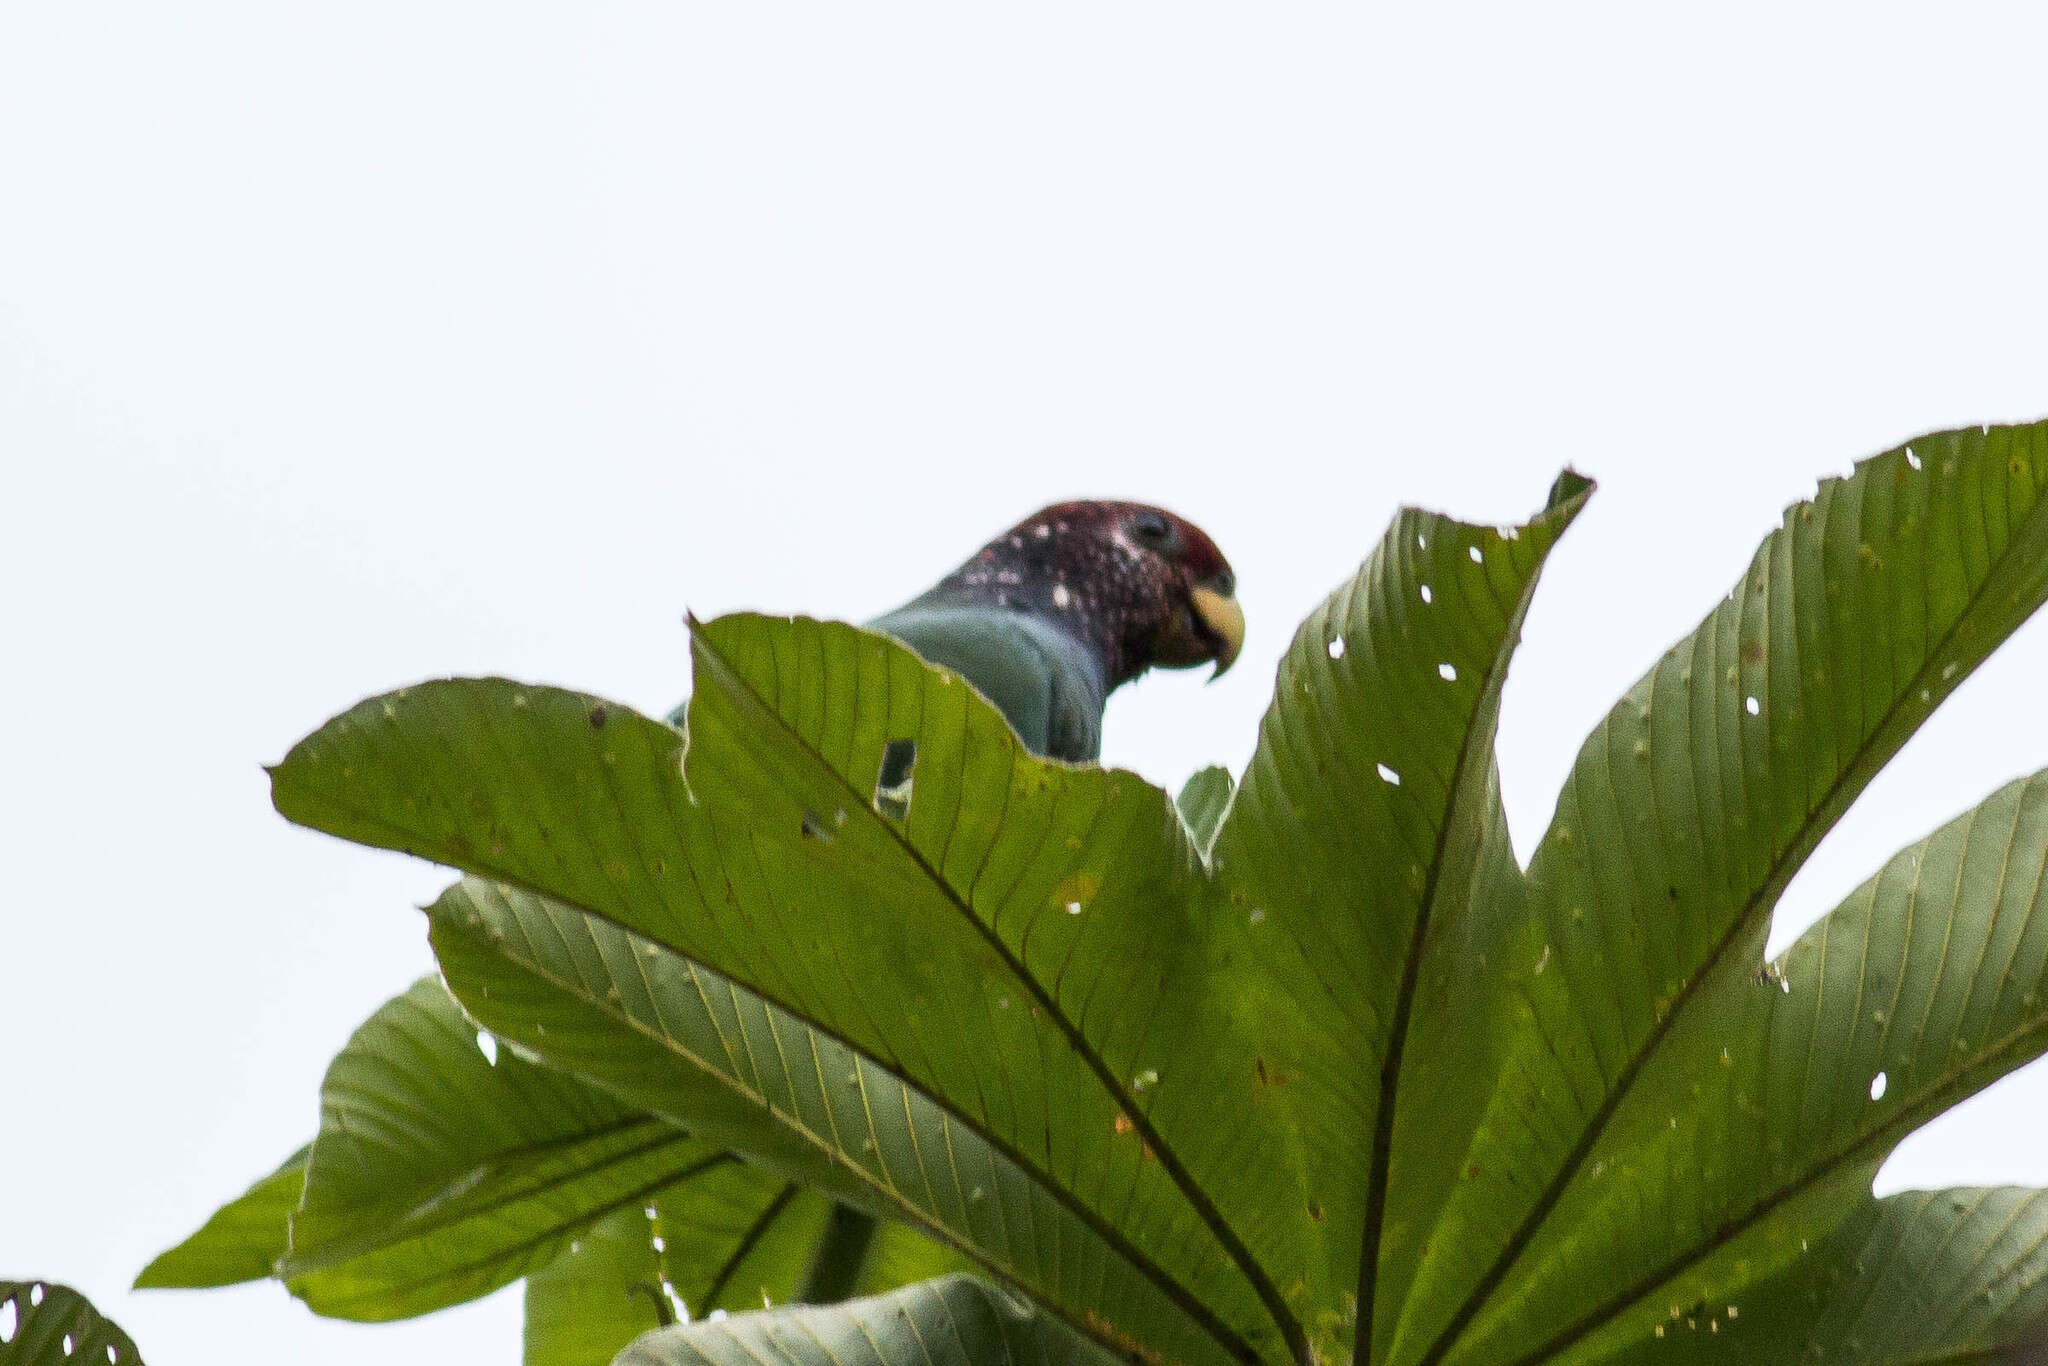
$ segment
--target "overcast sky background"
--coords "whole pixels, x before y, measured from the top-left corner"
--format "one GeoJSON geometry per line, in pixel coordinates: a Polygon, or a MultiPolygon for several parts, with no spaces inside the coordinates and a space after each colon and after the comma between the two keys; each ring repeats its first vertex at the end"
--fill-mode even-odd
{"type": "MultiPolygon", "coordinates": [[[[1493,522],[1527,515],[1566,462],[1603,486],[1551,563],[1507,691],[1501,756],[1519,846],[1539,832],[1577,743],[1616,696],[1731,585],[1783,506],[1856,459],[1936,427],[2048,416],[2048,140],[2037,7],[1941,7],[1939,18],[1737,4],[1689,21],[1668,7],[1107,4],[961,5],[71,4],[0,7],[0,705],[9,719],[0,802],[9,902],[0,915],[0,1272],[74,1282],[125,1324],[150,1363],[516,1361],[519,1292],[415,1323],[370,1329],[315,1320],[273,1283],[220,1292],[129,1294],[136,1270],[311,1135],[322,1068],[361,1018],[431,965],[418,912],[444,874],[292,829],[270,811],[260,765],[357,697],[428,676],[488,672],[575,685],[653,711],[686,691],[683,615],[759,607],[862,619],[915,593],[1017,517],[1054,498],[1110,494],[1166,502],[1210,530],[1237,566],[1251,630],[1242,665],[1218,684],[1159,676],[1117,696],[1106,722],[1106,758],[1171,784],[1208,761],[1242,765],[1289,633],[1410,501],[1493,522]]],[[[1779,943],[1897,849],[2015,775],[2048,765],[2048,623],[2035,622],[1952,698],[1820,850],[1780,908],[1779,943]]],[[[1913,1138],[1880,1185],[2048,1180],[2048,1072],[2033,1068],[1913,1138]]]]}

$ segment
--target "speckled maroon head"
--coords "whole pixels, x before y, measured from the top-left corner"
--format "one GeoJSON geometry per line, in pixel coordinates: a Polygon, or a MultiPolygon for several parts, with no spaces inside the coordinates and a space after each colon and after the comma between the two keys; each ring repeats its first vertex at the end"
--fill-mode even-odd
{"type": "Polygon", "coordinates": [[[1215,660],[1219,672],[1236,658],[1244,623],[1234,601],[1235,575],[1212,539],[1198,527],[1163,508],[1122,501],[1073,501],[1046,507],[995,539],[935,588],[933,597],[990,605],[1046,617],[1081,639],[1106,661],[1108,686],[1115,687],[1154,666],[1187,667],[1215,660]]]}

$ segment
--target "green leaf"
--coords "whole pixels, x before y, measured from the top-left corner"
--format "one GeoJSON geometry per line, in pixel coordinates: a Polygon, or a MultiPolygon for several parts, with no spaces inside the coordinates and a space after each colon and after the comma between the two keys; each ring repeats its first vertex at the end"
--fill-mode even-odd
{"type": "Polygon", "coordinates": [[[1587,741],[1527,875],[1527,912],[1477,947],[1497,968],[1470,1009],[1521,1015],[1494,1098],[1461,1157],[1463,1179],[1431,1193],[1448,1202],[1427,1229],[1398,1332],[1380,1351],[1391,1361],[1530,1362],[1592,1332],[1631,1305],[1643,1270],[1709,1248],[1714,1220],[1680,1243],[1695,1212],[1684,1180],[1587,1228],[1572,1221],[1616,1160],[1613,1132],[1675,1028],[1716,1004],[1717,988],[1757,973],[1772,906],[1806,856],[1872,776],[1948,693],[2048,595],[2048,426],[1942,433],[1862,463],[1853,478],[1824,482],[1813,503],[1792,507],[1730,596],[1636,685],[1587,741]]]}
{"type": "Polygon", "coordinates": [[[639,1207],[616,1210],[583,1230],[559,1256],[527,1278],[524,1299],[523,1363],[527,1366],[604,1366],[638,1335],[672,1321],[661,1273],[661,1257],[652,1244],[655,1220],[639,1207]]]}
{"type": "Polygon", "coordinates": [[[1918,1191],[1870,1202],[1787,1273],[1745,1292],[1739,1302],[1699,1301],[1680,1305],[1630,1348],[1608,1359],[1616,1366],[1681,1366],[1694,1362],[1741,1362],[1745,1366],[1805,1366],[1813,1362],[1850,1361],[1862,1366],[1951,1366],[2038,1361],[2048,1344],[2048,1192],[2013,1188],[1918,1191]]]}
{"type": "Polygon", "coordinates": [[[1227,809],[1234,791],[1234,781],[1228,771],[1220,766],[1212,766],[1200,770],[1190,777],[1176,800],[1176,805],[1196,845],[1203,850],[1208,849],[1227,809]]]}
{"type": "MultiPolygon", "coordinates": [[[[1147,1291],[1132,1271],[1116,1272],[1116,1250],[1064,1210],[1031,1173],[890,1072],[748,991],[644,937],[510,886],[466,878],[429,907],[435,951],[451,989],[478,1020],[550,1063],[592,1080],[637,1107],[686,1123],[700,1136],[743,1151],[759,1167],[876,1215],[932,1226],[1007,1272],[1035,1274],[1055,1285],[1063,1267],[1107,1278],[1103,1289],[1134,1299],[1147,1291]]],[[[787,1300],[816,1242],[830,1202],[804,1194],[742,1269],[710,1281],[729,1293],[710,1294],[703,1278],[672,1270],[678,1292],[693,1310],[757,1305],[760,1293],[787,1300]]],[[[905,1274],[934,1274],[959,1266],[916,1235],[884,1229],[867,1271],[871,1288],[891,1287],[890,1266],[905,1274]]]]}
{"type": "MultiPolygon", "coordinates": [[[[1532,1277],[1556,1312],[1546,1323],[1550,1348],[1641,1339],[1678,1304],[1743,1298],[1752,1283],[1824,1237],[1844,1213],[1863,1203],[1879,1165],[1902,1136],[2048,1047],[2048,906],[2042,873],[2048,849],[2048,776],[2002,788],[1979,807],[1903,852],[1759,975],[1754,963],[1729,964],[1702,990],[1698,1004],[1668,1035],[1595,1151],[1587,1182],[1571,1188],[1523,1255],[1531,1267],[1568,1267],[1591,1257],[1590,1240],[1633,1257],[1623,1289],[1587,1312],[1571,1288],[1532,1277]]],[[[1476,1319],[1471,1336],[1480,1343],[1534,1304],[1476,1319]]]]}
{"type": "Polygon", "coordinates": [[[1116,1359],[1057,1321],[996,1285],[964,1276],[951,1276],[878,1297],[831,1306],[794,1308],[672,1328],[645,1336],[618,1357],[618,1366],[908,1366],[984,1366],[992,1362],[1029,1363],[1033,1366],[1107,1366],[1116,1359]]]}
{"type": "Polygon", "coordinates": [[[299,1203],[304,1183],[309,1144],[291,1155],[272,1174],[258,1180],[242,1195],[217,1210],[199,1230],[152,1261],[135,1280],[135,1288],[194,1288],[215,1287],[271,1277],[287,1252],[289,1216],[299,1203]]]}
{"type": "Polygon", "coordinates": [[[292,1291],[324,1315],[373,1321],[405,1317],[475,1298],[545,1265],[586,1225],[611,1210],[644,1206],[652,1194],[688,1175],[716,1178],[731,1156],[582,1082],[500,1050],[493,1065],[480,1051],[478,1033],[436,979],[426,978],[376,1012],[335,1059],[322,1086],[322,1122],[311,1150],[302,1205],[292,1216],[290,1252],[280,1269],[292,1291]]]}
{"type": "Polygon", "coordinates": [[[141,1366],[141,1358],[131,1339],[120,1327],[102,1315],[85,1295],[67,1286],[48,1282],[0,1280],[0,1366],[60,1366],[72,1362],[108,1363],[112,1366],[141,1366]]]}
{"type": "Polygon", "coordinates": [[[1256,752],[1214,845],[1233,913],[1222,918],[1264,973],[1238,975],[1234,995],[1257,1056],[1227,1070],[1259,1077],[1263,1146],[1287,1144],[1300,1187],[1244,1218],[1254,1242],[1288,1279],[1306,1280],[1331,1332],[1343,1325],[1337,1306],[1353,1296],[1359,1334],[1369,1340],[1377,1313],[1373,1268],[1410,1247],[1399,1235],[1415,1223],[1403,1193],[1424,1194],[1448,1179],[1443,1133],[1482,1105],[1493,1064],[1453,987],[1487,964],[1463,952],[1495,922],[1519,916],[1518,878],[1501,808],[1493,745],[1506,669],[1545,557],[1590,496],[1590,483],[1561,478],[1550,507],[1522,528],[1486,529],[1406,509],[1354,578],[1303,623],[1284,659],[1256,752]],[[1395,1147],[1396,1102],[1404,1096],[1429,1122],[1410,1126],[1404,1148],[1395,1147]],[[1411,1048],[1430,1060],[1426,1087],[1416,1087],[1405,1066],[1411,1048]],[[1310,1221],[1284,1218],[1306,1208],[1310,1221]]]}

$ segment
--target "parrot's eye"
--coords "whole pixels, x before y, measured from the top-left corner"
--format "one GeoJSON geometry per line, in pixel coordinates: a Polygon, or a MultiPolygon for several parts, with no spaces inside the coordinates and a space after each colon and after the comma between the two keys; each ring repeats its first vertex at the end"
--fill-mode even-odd
{"type": "Polygon", "coordinates": [[[1141,543],[1155,550],[1165,551],[1173,548],[1176,540],[1174,530],[1165,517],[1156,512],[1144,511],[1135,515],[1130,524],[1130,533],[1141,543]]]}

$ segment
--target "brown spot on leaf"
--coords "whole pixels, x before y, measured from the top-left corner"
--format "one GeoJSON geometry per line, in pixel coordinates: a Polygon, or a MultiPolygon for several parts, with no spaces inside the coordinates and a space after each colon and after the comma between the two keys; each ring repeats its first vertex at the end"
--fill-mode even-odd
{"type": "Polygon", "coordinates": [[[608,711],[603,705],[592,706],[588,716],[589,722],[592,728],[599,730],[603,729],[608,720],[608,711]]]}
{"type": "Polygon", "coordinates": [[[1135,1126],[1133,1122],[1127,1114],[1119,1112],[1113,1122],[1113,1131],[1120,1136],[1132,1132],[1135,1126]]]}

